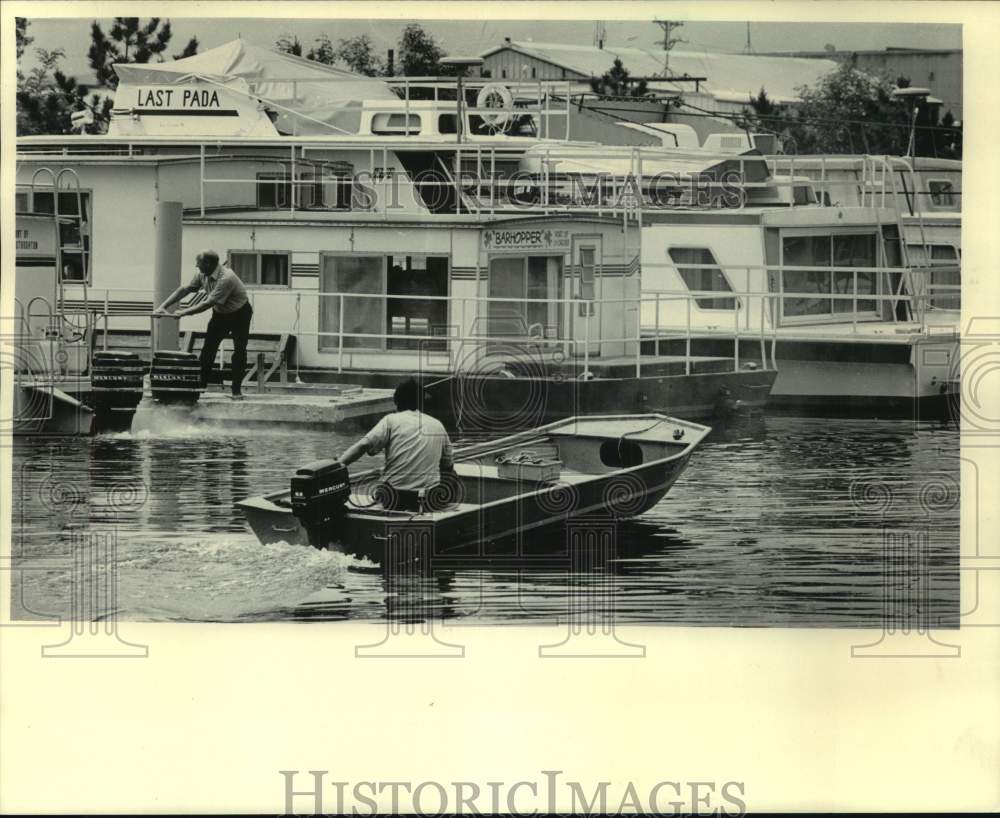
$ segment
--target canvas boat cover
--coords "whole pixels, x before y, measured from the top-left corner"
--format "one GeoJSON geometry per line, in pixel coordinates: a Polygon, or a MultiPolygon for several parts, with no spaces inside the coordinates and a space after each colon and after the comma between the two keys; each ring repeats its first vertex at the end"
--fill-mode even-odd
{"type": "Polygon", "coordinates": [[[278,117],[274,124],[281,132],[299,135],[332,135],[359,132],[361,104],[367,100],[395,100],[399,98],[385,82],[280,52],[258,47],[239,39],[187,58],[162,63],[114,64],[121,86],[161,85],[190,80],[194,76],[221,83],[237,78],[244,80],[253,94],[268,104],[278,117]]]}

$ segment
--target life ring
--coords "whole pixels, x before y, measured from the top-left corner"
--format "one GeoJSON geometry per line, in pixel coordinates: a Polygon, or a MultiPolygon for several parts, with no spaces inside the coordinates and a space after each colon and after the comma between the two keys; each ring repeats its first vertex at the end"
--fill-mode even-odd
{"type": "Polygon", "coordinates": [[[493,129],[502,130],[509,126],[514,118],[513,110],[514,104],[513,97],[508,87],[500,83],[491,83],[486,85],[479,91],[476,101],[476,108],[480,109],[487,108],[498,109],[498,113],[479,113],[485,124],[493,129]]]}

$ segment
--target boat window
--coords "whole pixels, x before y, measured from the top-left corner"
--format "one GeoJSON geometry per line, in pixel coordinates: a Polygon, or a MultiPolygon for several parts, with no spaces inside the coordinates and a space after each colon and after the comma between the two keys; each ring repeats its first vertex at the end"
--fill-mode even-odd
{"type": "Polygon", "coordinates": [[[378,135],[415,135],[420,133],[420,118],[418,114],[394,113],[383,112],[373,115],[371,126],[371,133],[378,135]]]}
{"type": "Polygon", "coordinates": [[[249,250],[230,250],[229,255],[229,265],[246,285],[258,287],[289,287],[290,253],[249,250]]]}
{"type": "Polygon", "coordinates": [[[929,273],[930,296],[929,305],[939,309],[960,309],[961,305],[961,273],[959,263],[959,254],[957,248],[949,244],[935,244],[930,246],[932,266],[929,273]]]}
{"type": "Polygon", "coordinates": [[[388,338],[388,349],[408,349],[445,350],[445,341],[412,339],[404,336],[431,336],[442,331],[447,325],[448,268],[448,256],[402,255],[391,255],[386,257],[387,277],[387,300],[386,304],[388,333],[392,336],[402,336],[388,338]]]}
{"type": "MultiPolygon", "coordinates": [[[[783,287],[782,318],[849,317],[855,313],[855,297],[878,293],[878,273],[863,269],[877,267],[875,234],[860,234],[838,235],[785,235],[782,241],[783,287]],[[850,298],[832,298],[836,295],[853,296],[850,298]],[[811,269],[789,269],[797,267],[811,269]]],[[[877,314],[877,301],[858,298],[856,302],[856,314],[871,318],[877,314]]]]}
{"type": "Polygon", "coordinates": [[[457,114],[448,113],[439,115],[438,120],[438,132],[441,134],[457,134],[457,114]]]}
{"type": "Polygon", "coordinates": [[[892,267],[899,267],[903,266],[902,244],[898,227],[895,225],[885,225],[882,229],[884,253],[885,253],[885,266],[892,267]]]}
{"type": "Polygon", "coordinates": [[[442,333],[447,324],[448,306],[449,257],[442,255],[345,255],[323,254],[321,258],[320,291],[320,332],[329,334],[320,336],[320,349],[339,348],[340,319],[343,314],[343,348],[353,348],[403,350],[444,350],[446,342],[443,338],[430,340],[425,337],[442,333]]]}
{"type": "MultiPolygon", "coordinates": [[[[59,192],[58,198],[59,224],[59,240],[62,263],[62,280],[68,282],[90,282],[88,258],[91,252],[91,191],[73,191],[59,192]]],[[[24,206],[28,212],[54,214],[56,201],[52,191],[25,191],[24,206]]]]}
{"type": "Polygon", "coordinates": [[[257,209],[272,209],[285,208],[289,206],[290,185],[286,174],[258,173],[256,177],[257,181],[257,209]]]}
{"type": "MultiPolygon", "coordinates": [[[[719,267],[710,249],[699,247],[673,247],[668,249],[668,253],[681,278],[690,291],[732,292],[732,288],[725,274],[719,267]]],[[[736,298],[724,298],[700,297],[694,300],[701,309],[736,310],[736,298]]]]}
{"type": "Polygon", "coordinates": [[[628,468],[641,465],[644,461],[641,447],[637,442],[624,438],[604,441],[600,446],[599,455],[602,463],[606,466],[614,468],[628,468]]]}
{"type": "Polygon", "coordinates": [[[958,260],[958,255],[957,250],[953,245],[945,244],[934,244],[930,246],[932,260],[958,260]]]}
{"type": "Polygon", "coordinates": [[[939,208],[954,208],[956,204],[956,195],[952,181],[942,180],[929,180],[928,183],[931,205],[939,208]]]}

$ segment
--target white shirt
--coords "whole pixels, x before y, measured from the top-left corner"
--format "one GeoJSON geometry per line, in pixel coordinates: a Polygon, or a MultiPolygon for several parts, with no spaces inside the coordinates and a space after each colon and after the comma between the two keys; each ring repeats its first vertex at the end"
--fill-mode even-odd
{"type": "Polygon", "coordinates": [[[390,414],[382,418],[362,440],[369,455],[385,451],[385,464],[382,474],[382,480],[397,489],[414,491],[431,488],[440,482],[440,464],[451,466],[453,453],[449,437],[443,426],[437,419],[415,410],[408,410],[390,414]]]}

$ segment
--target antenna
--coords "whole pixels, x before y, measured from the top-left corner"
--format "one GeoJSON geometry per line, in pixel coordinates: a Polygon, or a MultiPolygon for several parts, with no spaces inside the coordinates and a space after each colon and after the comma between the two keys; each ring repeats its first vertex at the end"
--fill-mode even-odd
{"type": "Polygon", "coordinates": [[[662,21],[657,19],[653,21],[662,28],[664,35],[663,39],[661,43],[664,49],[664,76],[670,77],[669,64],[669,52],[677,43],[685,43],[689,41],[679,38],[671,38],[671,31],[681,27],[685,24],[679,21],[662,21]]]}

